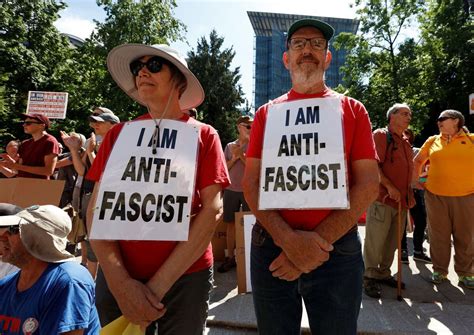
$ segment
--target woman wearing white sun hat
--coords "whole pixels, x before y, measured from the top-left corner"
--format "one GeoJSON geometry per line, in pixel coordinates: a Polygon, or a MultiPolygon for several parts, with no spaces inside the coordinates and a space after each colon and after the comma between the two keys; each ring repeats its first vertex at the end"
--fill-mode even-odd
{"type": "MultiPolygon", "coordinates": [[[[204,332],[208,308],[209,294],[212,287],[212,272],[213,258],[210,243],[217,219],[221,214],[220,191],[230,183],[219,137],[214,128],[189,117],[188,110],[200,105],[204,98],[204,92],[198,80],[188,68],[185,60],[173,49],[166,45],[125,44],[114,48],[108,55],[107,63],[109,71],[120,88],[132,98],[147,108],[148,112],[136,120],[153,120],[156,126],[153,138],[152,154],[159,158],[160,151],[158,143],[161,120],[180,121],[199,129],[197,144],[196,174],[188,241],[109,241],[97,240],[92,242],[110,290],[120,309],[110,313],[101,311],[101,301],[97,301],[103,325],[122,314],[133,323],[147,327],[147,334],[158,330],[158,334],[200,334],[204,332]]],[[[87,177],[96,183],[88,215],[92,219],[101,178],[108,160],[124,126],[123,122],[113,128],[104,139],[93,165],[87,177]]],[[[126,151],[133,151],[135,147],[131,142],[126,151]]]]}

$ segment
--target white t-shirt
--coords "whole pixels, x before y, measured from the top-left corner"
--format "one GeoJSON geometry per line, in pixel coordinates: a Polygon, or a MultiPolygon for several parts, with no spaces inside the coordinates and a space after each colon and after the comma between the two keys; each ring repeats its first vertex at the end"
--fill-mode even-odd
{"type": "Polygon", "coordinates": [[[8,263],[2,262],[0,259],[0,279],[11,273],[18,271],[19,269],[15,266],[8,263]]]}

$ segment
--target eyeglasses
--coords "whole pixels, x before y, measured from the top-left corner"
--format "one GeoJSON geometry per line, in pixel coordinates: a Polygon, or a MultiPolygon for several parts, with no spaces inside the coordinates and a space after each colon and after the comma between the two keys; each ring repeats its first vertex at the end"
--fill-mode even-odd
{"type": "Polygon", "coordinates": [[[442,122],[448,119],[454,119],[453,117],[443,116],[441,118],[440,116],[437,120],[438,122],[442,122]]]}
{"type": "Polygon", "coordinates": [[[251,126],[247,124],[238,124],[243,127],[244,127],[248,130],[252,129],[251,128],[251,126]]]}
{"type": "Polygon", "coordinates": [[[289,41],[289,47],[293,50],[301,50],[305,48],[307,42],[309,42],[312,49],[314,50],[318,50],[318,51],[326,49],[327,43],[327,41],[323,38],[310,38],[312,39],[304,38],[291,38],[289,41]]]}
{"type": "Polygon", "coordinates": [[[25,122],[24,120],[23,125],[27,125],[28,126],[32,124],[43,124],[40,122],[26,121],[25,122]]]}
{"type": "Polygon", "coordinates": [[[130,68],[131,73],[136,77],[139,73],[142,68],[146,66],[147,69],[152,73],[157,73],[161,70],[164,63],[164,61],[161,57],[155,56],[149,59],[144,63],[138,60],[135,60],[131,62],[129,66],[130,68]]]}

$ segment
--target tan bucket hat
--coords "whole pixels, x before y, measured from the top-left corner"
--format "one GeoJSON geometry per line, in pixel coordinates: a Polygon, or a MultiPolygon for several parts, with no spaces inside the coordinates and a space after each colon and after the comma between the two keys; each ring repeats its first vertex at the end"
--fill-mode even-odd
{"type": "Polygon", "coordinates": [[[41,206],[32,206],[21,211],[14,215],[4,216],[0,216],[0,228],[11,226],[19,226],[20,230],[20,238],[23,244],[29,253],[36,258],[46,262],[57,263],[74,259],[74,256],[65,250],[67,245],[67,237],[71,229],[71,220],[67,213],[58,207],[51,205],[45,205],[41,206]]]}

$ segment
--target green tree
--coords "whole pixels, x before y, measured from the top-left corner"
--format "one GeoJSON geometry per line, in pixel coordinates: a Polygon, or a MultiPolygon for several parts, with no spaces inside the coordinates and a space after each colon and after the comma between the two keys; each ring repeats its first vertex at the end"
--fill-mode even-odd
{"type": "Polygon", "coordinates": [[[110,50],[119,45],[126,43],[157,44],[183,39],[181,32],[185,30],[185,26],[178,20],[173,17],[173,10],[176,5],[175,1],[133,0],[97,0],[97,5],[102,6],[106,13],[106,17],[104,22],[95,21],[96,29],[82,47],[78,48],[71,61],[73,65],[70,75],[73,81],[70,86],[76,87],[76,93],[72,99],[77,104],[77,120],[81,113],[84,121],[82,125],[87,125],[86,117],[91,107],[99,105],[103,105],[113,110],[123,120],[131,119],[143,113],[144,109],[137,103],[132,101],[115,83],[107,70],[106,59],[110,50]]]}
{"type": "Polygon", "coordinates": [[[32,90],[53,91],[62,91],[61,73],[71,52],[66,38],[59,33],[53,24],[58,18],[58,12],[66,7],[62,1],[24,0],[18,1],[8,0],[0,2],[0,108],[0,118],[2,125],[0,132],[0,142],[4,143],[11,138],[23,138],[22,127],[14,121],[19,121],[19,115],[26,111],[28,91],[32,90]]]}
{"type": "Polygon", "coordinates": [[[205,91],[206,97],[202,105],[198,108],[202,117],[203,122],[213,125],[218,131],[223,145],[233,140],[237,137],[237,133],[235,124],[238,117],[242,114],[239,110],[239,106],[244,102],[242,87],[239,83],[241,77],[239,66],[232,71],[231,64],[236,52],[231,48],[221,50],[225,38],[219,36],[215,30],[212,30],[209,36],[209,42],[204,36],[198,41],[196,51],[192,50],[188,53],[188,65],[191,70],[199,80],[205,91]]]}
{"type": "Polygon", "coordinates": [[[339,35],[334,44],[336,48],[345,48],[349,52],[346,65],[342,68],[349,94],[361,100],[366,106],[376,127],[380,127],[386,124],[385,113],[389,106],[396,102],[408,102],[405,87],[408,83],[402,81],[407,73],[414,73],[413,64],[404,57],[413,57],[407,52],[402,53],[401,49],[414,51],[413,40],[406,41],[402,33],[409,28],[416,14],[420,9],[422,1],[418,0],[357,0],[355,4],[359,7],[357,14],[360,21],[360,32],[356,35],[345,33],[339,35]]]}
{"type": "Polygon", "coordinates": [[[426,9],[419,18],[422,41],[422,56],[420,56],[420,66],[423,70],[421,79],[425,82],[426,89],[430,94],[428,98],[430,120],[426,124],[424,134],[429,135],[437,132],[436,119],[440,112],[446,109],[457,109],[464,114],[471,130],[474,125],[474,120],[469,115],[468,98],[474,87],[474,22],[465,1],[459,0],[429,0],[426,5],[426,9]]]}

